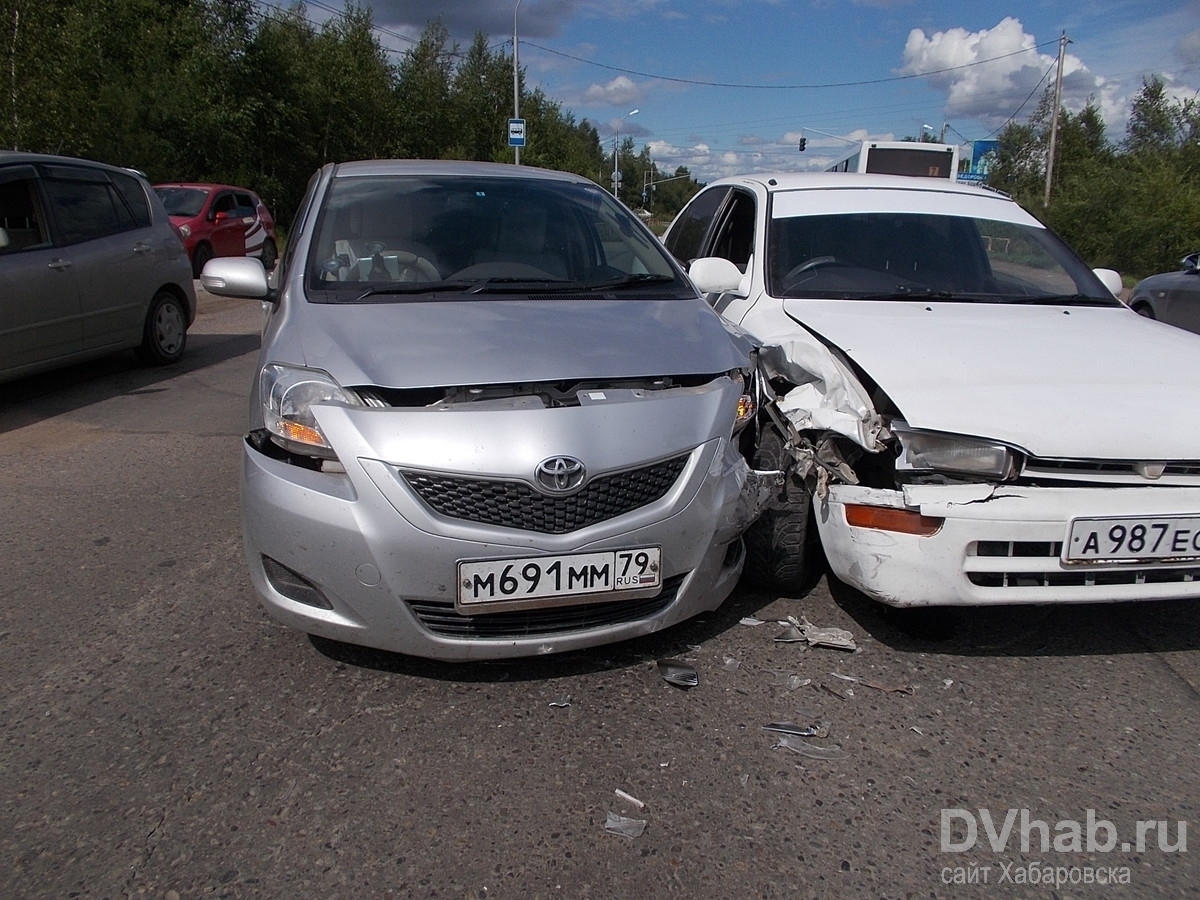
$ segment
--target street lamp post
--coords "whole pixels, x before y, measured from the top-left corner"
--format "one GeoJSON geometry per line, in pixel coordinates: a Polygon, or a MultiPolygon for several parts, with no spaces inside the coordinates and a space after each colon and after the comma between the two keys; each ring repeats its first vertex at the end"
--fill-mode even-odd
{"type": "Polygon", "coordinates": [[[618,197],[618,180],[619,176],[618,157],[618,144],[619,126],[625,119],[641,111],[635,108],[620,118],[614,127],[614,133],[613,142],[614,146],[613,155],[613,159],[612,192],[614,197],[618,197]]]}
{"type": "MultiPolygon", "coordinates": [[[[520,114],[519,106],[520,98],[518,54],[517,15],[521,0],[516,0],[514,9],[513,44],[513,79],[514,119],[520,119],[520,114]]],[[[514,146],[514,164],[520,165],[520,146],[514,146]]]]}

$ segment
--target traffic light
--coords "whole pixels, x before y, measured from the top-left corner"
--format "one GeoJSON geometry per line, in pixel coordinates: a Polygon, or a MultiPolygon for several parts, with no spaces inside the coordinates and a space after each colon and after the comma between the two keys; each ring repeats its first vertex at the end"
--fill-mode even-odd
{"type": "Polygon", "coordinates": [[[798,150],[802,152],[806,149],[807,139],[804,137],[800,137],[798,144],[798,150]]]}

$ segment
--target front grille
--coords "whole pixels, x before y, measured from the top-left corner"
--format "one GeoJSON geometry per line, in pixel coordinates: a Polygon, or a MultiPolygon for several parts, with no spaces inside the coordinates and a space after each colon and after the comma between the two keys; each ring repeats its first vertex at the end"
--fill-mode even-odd
{"type": "Polygon", "coordinates": [[[1159,478],[1147,479],[1141,475],[1138,468],[1141,464],[1133,461],[1111,460],[1057,459],[1032,457],[1027,459],[1022,469],[1022,478],[1027,479],[1059,479],[1067,481],[1093,481],[1099,483],[1126,483],[1140,485],[1168,482],[1172,480],[1191,482],[1200,477],[1200,461],[1192,460],[1160,461],[1165,468],[1159,478]]]}
{"type": "Polygon", "coordinates": [[[578,493],[565,497],[553,497],[542,494],[525,482],[404,471],[400,473],[421,499],[435,512],[447,517],[483,524],[550,534],[568,533],[627,513],[660,499],[671,489],[687,462],[688,454],[648,466],[594,478],[578,493]]]}
{"type": "Polygon", "coordinates": [[[652,616],[667,608],[674,599],[686,575],[679,575],[666,580],[659,595],[652,598],[468,615],[457,614],[453,602],[421,601],[407,601],[408,606],[425,628],[438,635],[454,638],[503,638],[508,639],[559,634],[632,622],[652,616]]]}
{"type": "Polygon", "coordinates": [[[1176,566],[1168,564],[1125,564],[1103,568],[1088,565],[1063,569],[1059,564],[1062,551],[1062,542],[1023,542],[981,541],[976,546],[975,558],[996,561],[986,570],[974,570],[967,573],[970,581],[977,586],[1003,588],[1082,587],[1200,582],[1200,568],[1193,566],[1176,566]],[[1004,566],[1003,559],[1022,560],[1020,565],[1004,566]],[[1043,565],[1036,560],[1045,560],[1043,565]]]}

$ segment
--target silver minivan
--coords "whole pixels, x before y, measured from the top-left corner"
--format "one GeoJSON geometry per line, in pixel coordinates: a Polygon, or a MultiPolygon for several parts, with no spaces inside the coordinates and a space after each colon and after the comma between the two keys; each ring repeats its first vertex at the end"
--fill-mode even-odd
{"type": "Polygon", "coordinates": [[[0,382],[133,347],[146,364],[161,365],[177,361],[184,351],[187,329],[195,319],[196,301],[187,255],[157,196],[138,172],[89,161],[39,154],[0,152],[0,382]]]}

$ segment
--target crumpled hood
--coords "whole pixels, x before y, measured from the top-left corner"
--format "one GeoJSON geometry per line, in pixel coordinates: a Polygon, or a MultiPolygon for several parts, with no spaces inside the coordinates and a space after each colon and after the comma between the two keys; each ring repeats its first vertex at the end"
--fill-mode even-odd
{"type": "Polygon", "coordinates": [[[509,383],[535,381],[719,373],[746,366],[749,341],[734,339],[703,300],[575,299],[443,299],[415,302],[402,297],[399,302],[344,304],[304,304],[288,327],[297,330],[304,365],[326,370],[345,386],[370,385],[393,388],[509,383]]]}
{"type": "Polygon", "coordinates": [[[838,348],[882,387],[912,427],[992,438],[1012,444],[1037,456],[1145,460],[1200,458],[1200,336],[1144,318],[1126,309],[977,303],[785,300],[786,313],[838,348]]]}

